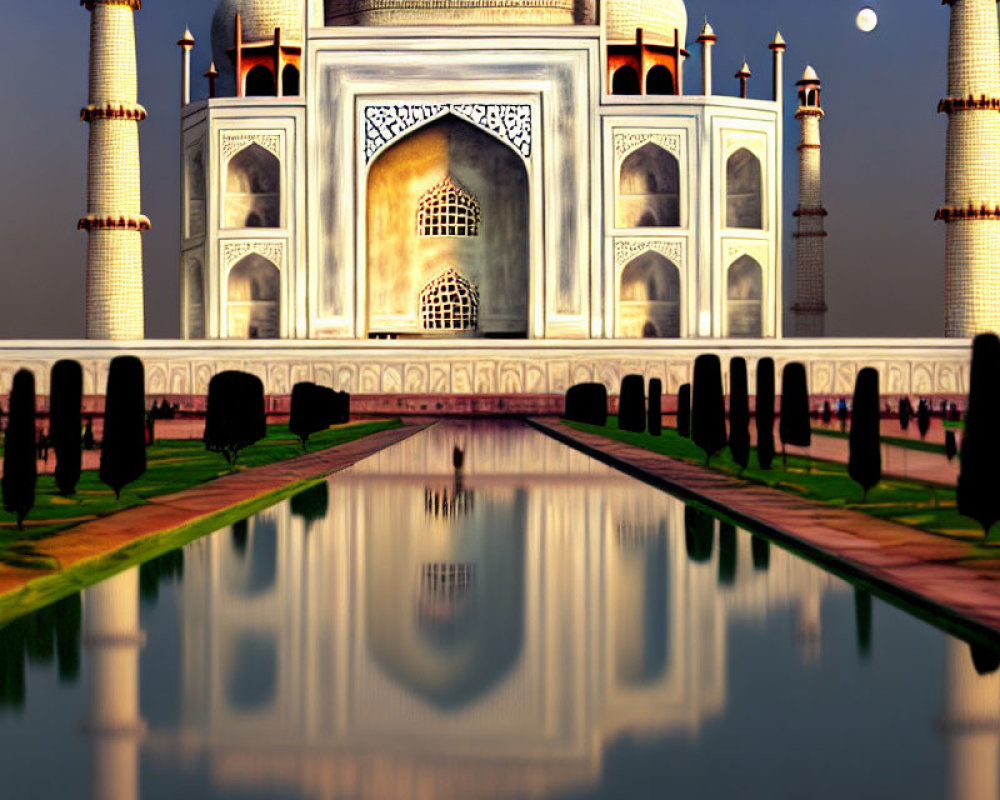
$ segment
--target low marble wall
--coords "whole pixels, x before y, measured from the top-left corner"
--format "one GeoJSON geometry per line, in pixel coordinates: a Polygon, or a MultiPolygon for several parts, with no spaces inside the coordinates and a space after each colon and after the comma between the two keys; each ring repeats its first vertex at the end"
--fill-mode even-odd
{"type": "Polygon", "coordinates": [[[747,357],[752,392],[757,361],[766,355],[775,359],[779,380],[782,365],[797,360],[807,364],[812,395],[851,395],[857,370],[870,365],[880,370],[882,395],[963,395],[967,393],[971,348],[967,340],[929,340],[789,339],[785,340],[682,340],[665,345],[663,341],[563,340],[492,341],[478,340],[426,341],[372,341],[342,345],[325,341],[177,341],[151,340],[135,343],[76,341],[0,341],[0,395],[8,394],[15,371],[25,367],[35,372],[38,394],[47,395],[51,365],[61,358],[77,359],[84,366],[86,395],[102,395],[111,357],[126,354],[139,356],[145,364],[148,395],[204,395],[211,377],[220,370],[239,369],[259,375],[269,395],[288,395],[296,381],[310,380],[356,394],[421,395],[561,395],[573,382],[600,381],[615,393],[623,374],[638,373],[663,380],[665,393],[675,393],[681,384],[690,381],[695,357],[702,353],[716,353],[726,364],[731,356],[747,357]]]}

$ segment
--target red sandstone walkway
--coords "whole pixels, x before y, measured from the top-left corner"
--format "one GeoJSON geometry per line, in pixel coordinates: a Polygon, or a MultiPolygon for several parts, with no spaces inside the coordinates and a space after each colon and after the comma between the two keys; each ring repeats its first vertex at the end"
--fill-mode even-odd
{"type": "MultiPolygon", "coordinates": [[[[409,423],[400,428],[380,432],[325,450],[266,466],[233,473],[197,487],[152,499],[147,504],[91,521],[39,542],[35,548],[39,553],[56,558],[64,570],[85,560],[109,554],[140,539],[174,530],[199,521],[237,505],[259,499],[298,482],[321,478],[347,467],[426,428],[427,422],[409,423]]],[[[0,595],[21,588],[33,580],[54,573],[21,569],[0,564],[0,595]]]]}
{"type": "Polygon", "coordinates": [[[579,432],[549,418],[532,422],[563,441],[678,494],[691,496],[718,508],[724,509],[805,549],[819,560],[838,564],[897,594],[901,594],[929,610],[946,610],[1000,635],[1000,546],[997,561],[968,561],[968,545],[856,512],[815,503],[787,493],[754,484],[594,434],[579,432]]]}

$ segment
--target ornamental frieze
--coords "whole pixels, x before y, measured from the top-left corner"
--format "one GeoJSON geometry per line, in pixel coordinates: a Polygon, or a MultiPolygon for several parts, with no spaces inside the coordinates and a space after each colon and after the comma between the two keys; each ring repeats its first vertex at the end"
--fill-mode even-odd
{"type": "Polygon", "coordinates": [[[276,132],[256,131],[222,131],[222,153],[224,162],[228,161],[231,157],[245,148],[253,144],[257,144],[280,160],[281,134],[276,132]]]}
{"type": "Polygon", "coordinates": [[[635,258],[647,252],[655,252],[664,256],[676,266],[680,267],[684,266],[684,247],[682,241],[655,239],[616,239],[614,243],[614,262],[616,270],[620,270],[635,258]]]}
{"type": "Polygon", "coordinates": [[[257,254],[268,260],[281,270],[284,266],[284,257],[285,247],[284,242],[271,240],[242,240],[238,241],[230,241],[223,243],[223,266],[227,270],[246,256],[252,254],[257,254]]]}
{"type": "Polygon", "coordinates": [[[644,131],[615,131],[614,136],[614,147],[616,158],[619,160],[648,143],[653,143],[680,159],[681,151],[681,133],[644,131]]]}

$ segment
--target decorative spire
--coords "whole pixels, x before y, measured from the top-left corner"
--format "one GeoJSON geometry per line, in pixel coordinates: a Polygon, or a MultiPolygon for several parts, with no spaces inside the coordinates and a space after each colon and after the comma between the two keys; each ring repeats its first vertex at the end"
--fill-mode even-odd
{"type": "Polygon", "coordinates": [[[190,102],[190,80],[191,52],[194,46],[195,41],[188,27],[186,27],[183,35],[177,44],[182,50],[181,103],[182,108],[187,106],[190,102]]]}
{"type": "Polygon", "coordinates": [[[740,97],[744,99],[748,98],[748,82],[752,74],[746,60],[745,59],[741,67],[734,77],[738,78],[740,82],[740,97]]]}
{"type": "Polygon", "coordinates": [[[717,40],[714,31],[706,18],[705,23],[697,40],[702,47],[702,95],[707,96],[712,95],[713,91],[712,58],[712,54],[711,50],[717,40]]]}
{"type": "Polygon", "coordinates": [[[769,48],[772,52],[773,56],[773,100],[780,105],[783,103],[784,88],[783,73],[783,58],[787,47],[786,43],[779,30],[776,33],[773,41],[769,44],[769,48]]]}
{"type": "Polygon", "coordinates": [[[209,83],[209,98],[216,98],[216,82],[219,76],[219,72],[213,59],[210,65],[209,69],[204,73],[204,77],[208,79],[209,83]]]}

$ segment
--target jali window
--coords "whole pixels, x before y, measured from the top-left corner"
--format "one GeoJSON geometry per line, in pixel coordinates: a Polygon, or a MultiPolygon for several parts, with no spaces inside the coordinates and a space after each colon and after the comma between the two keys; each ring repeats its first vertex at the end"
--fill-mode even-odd
{"type": "Polygon", "coordinates": [[[422,196],[418,206],[417,225],[419,235],[425,237],[471,237],[479,235],[480,213],[480,205],[475,197],[453,181],[450,175],[422,196]]]}
{"type": "Polygon", "coordinates": [[[426,285],[420,294],[420,306],[422,323],[424,330],[459,331],[473,331],[478,328],[480,300],[478,288],[470,281],[459,274],[450,268],[426,285]]]}

